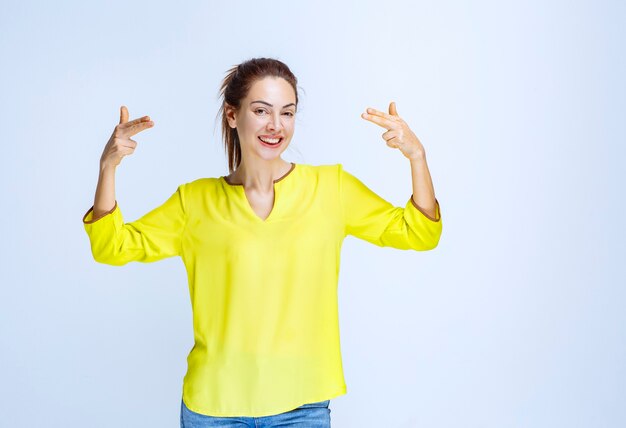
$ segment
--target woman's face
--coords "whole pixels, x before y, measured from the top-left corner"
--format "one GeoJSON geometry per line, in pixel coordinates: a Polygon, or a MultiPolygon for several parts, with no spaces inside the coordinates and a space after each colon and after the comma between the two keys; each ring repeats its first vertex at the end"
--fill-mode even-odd
{"type": "Polygon", "coordinates": [[[239,112],[229,109],[227,116],[231,128],[236,128],[239,137],[243,158],[253,156],[268,160],[276,159],[287,149],[294,132],[294,127],[296,110],[294,89],[284,78],[267,77],[255,82],[252,86],[247,97],[242,100],[241,107],[239,112]],[[272,144],[276,140],[271,137],[280,138],[278,144],[272,144]],[[261,138],[271,140],[267,142],[261,142],[261,138]]]}

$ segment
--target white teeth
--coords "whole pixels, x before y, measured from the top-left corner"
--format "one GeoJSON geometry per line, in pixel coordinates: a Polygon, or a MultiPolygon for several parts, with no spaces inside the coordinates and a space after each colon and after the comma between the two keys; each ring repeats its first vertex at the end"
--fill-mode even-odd
{"type": "Polygon", "coordinates": [[[278,143],[280,140],[280,138],[276,139],[266,139],[262,137],[259,137],[261,140],[267,143],[274,144],[278,143]]]}

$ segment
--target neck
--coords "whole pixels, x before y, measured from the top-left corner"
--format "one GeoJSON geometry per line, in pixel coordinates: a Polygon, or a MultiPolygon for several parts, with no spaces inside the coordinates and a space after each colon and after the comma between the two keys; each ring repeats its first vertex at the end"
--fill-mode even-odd
{"type": "Polygon", "coordinates": [[[273,192],[274,181],[287,173],[291,167],[291,163],[285,161],[280,157],[273,160],[255,159],[249,159],[243,158],[238,168],[232,174],[230,178],[230,182],[243,184],[244,188],[249,189],[255,189],[264,192],[273,192]]]}

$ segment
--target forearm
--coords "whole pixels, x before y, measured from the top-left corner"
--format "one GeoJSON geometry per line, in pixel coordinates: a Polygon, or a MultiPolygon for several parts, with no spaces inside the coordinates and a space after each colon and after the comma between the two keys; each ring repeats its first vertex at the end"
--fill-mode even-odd
{"type": "Polygon", "coordinates": [[[413,201],[420,207],[422,211],[429,215],[433,218],[437,218],[435,194],[432,181],[427,164],[425,154],[422,154],[410,159],[413,194],[413,201]]]}
{"type": "Polygon", "coordinates": [[[115,207],[115,167],[104,167],[100,167],[98,182],[94,199],[93,219],[97,219],[115,207]]]}

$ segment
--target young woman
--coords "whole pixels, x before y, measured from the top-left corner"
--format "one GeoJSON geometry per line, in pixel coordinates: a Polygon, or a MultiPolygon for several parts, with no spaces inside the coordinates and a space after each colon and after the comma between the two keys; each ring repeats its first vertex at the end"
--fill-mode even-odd
{"type": "Polygon", "coordinates": [[[230,69],[222,84],[222,128],[230,175],[204,178],[181,184],[165,202],[136,221],[125,223],[114,195],[115,170],[123,157],[133,153],[137,143],[130,137],[155,125],[148,116],[128,121],[128,110],[122,105],[120,120],[102,154],[94,204],[82,218],[95,261],[112,265],[123,265],[131,261],[151,262],[179,255],[185,264],[192,306],[195,343],[187,358],[188,368],[182,385],[181,426],[199,427],[257,426],[330,427],[330,399],[346,393],[340,349],[337,292],[341,245],[348,234],[380,246],[423,251],[437,247],[442,229],[440,210],[431,181],[422,144],[397,113],[393,102],[388,113],[368,109],[361,117],[387,129],[383,136],[389,147],[399,149],[411,164],[413,193],[403,208],[385,201],[339,164],[314,165],[286,162],[281,156],[293,137],[298,104],[297,79],[283,62],[269,58],[254,58],[230,69]]]}

